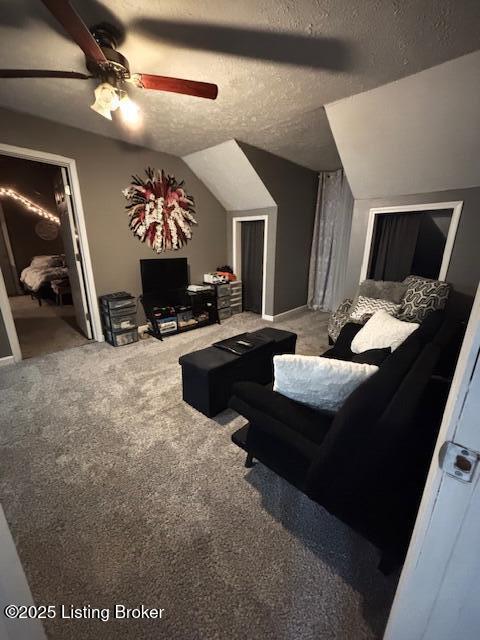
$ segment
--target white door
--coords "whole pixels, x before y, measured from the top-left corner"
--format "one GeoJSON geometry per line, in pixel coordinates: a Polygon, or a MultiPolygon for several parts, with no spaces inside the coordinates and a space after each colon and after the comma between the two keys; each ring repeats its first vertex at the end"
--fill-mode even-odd
{"type": "Polygon", "coordinates": [[[78,326],[87,338],[92,339],[92,332],[82,269],[81,257],[72,206],[69,188],[66,169],[62,167],[58,171],[54,181],[55,197],[58,211],[61,221],[61,233],[64,247],[66,264],[68,268],[71,291],[78,326]]]}
{"type": "Polygon", "coordinates": [[[385,640],[478,640],[480,636],[480,470],[479,466],[480,434],[480,291],[479,287],[448,401],[413,536],[385,634],[385,640]],[[459,450],[447,443],[458,443],[459,450]]]}

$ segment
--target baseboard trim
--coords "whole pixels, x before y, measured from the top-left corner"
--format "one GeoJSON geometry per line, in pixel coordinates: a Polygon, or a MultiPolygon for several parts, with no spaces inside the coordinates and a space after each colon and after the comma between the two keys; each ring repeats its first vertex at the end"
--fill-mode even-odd
{"type": "Polygon", "coordinates": [[[307,305],[304,305],[297,307],[275,315],[262,315],[262,319],[273,322],[286,319],[291,316],[307,309],[307,305]]]}
{"type": "Polygon", "coordinates": [[[9,355],[11,356],[7,356],[0,358],[0,366],[3,366],[13,364],[15,363],[15,360],[13,355],[9,355]]]}

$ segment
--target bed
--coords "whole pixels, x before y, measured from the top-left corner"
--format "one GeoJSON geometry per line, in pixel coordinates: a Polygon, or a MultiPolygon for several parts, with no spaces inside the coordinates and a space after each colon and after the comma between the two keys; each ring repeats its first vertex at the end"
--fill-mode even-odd
{"type": "Polygon", "coordinates": [[[38,299],[40,305],[43,298],[52,298],[53,294],[50,282],[54,280],[63,280],[68,279],[68,270],[65,266],[64,255],[53,255],[51,256],[35,256],[29,266],[22,270],[20,280],[26,292],[38,299]]]}

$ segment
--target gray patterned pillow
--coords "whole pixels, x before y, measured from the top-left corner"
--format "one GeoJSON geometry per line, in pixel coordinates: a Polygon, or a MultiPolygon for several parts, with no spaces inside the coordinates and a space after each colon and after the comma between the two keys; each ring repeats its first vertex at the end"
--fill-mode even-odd
{"type": "Polygon", "coordinates": [[[366,323],[367,321],[376,311],[383,310],[395,317],[401,309],[401,305],[385,300],[372,298],[360,295],[358,295],[354,300],[350,312],[350,320],[359,323],[366,323]]]}
{"type": "Polygon", "coordinates": [[[345,299],[339,306],[335,312],[331,314],[328,323],[328,334],[334,343],[337,339],[344,325],[348,322],[350,310],[352,303],[352,299],[345,299]]]}
{"type": "Polygon", "coordinates": [[[445,308],[448,298],[451,286],[447,283],[418,276],[409,276],[403,281],[408,286],[403,298],[401,309],[398,315],[399,319],[410,322],[421,322],[426,318],[428,314],[436,310],[440,310],[445,308]]]}

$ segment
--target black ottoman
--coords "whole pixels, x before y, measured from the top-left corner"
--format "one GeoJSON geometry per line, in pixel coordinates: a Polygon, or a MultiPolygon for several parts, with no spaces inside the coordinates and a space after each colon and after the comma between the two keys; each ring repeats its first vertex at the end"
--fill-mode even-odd
{"type": "Polygon", "coordinates": [[[295,353],[297,334],[273,328],[263,328],[250,334],[264,338],[265,343],[251,352],[240,355],[234,354],[216,347],[210,347],[179,357],[179,363],[182,368],[182,390],[183,400],[208,417],[212,417],[227,408],[233,384],[240,381],[253,381],[262,384],[272,383],[273,377],[273,356],[286,353],[295,353]]]}

